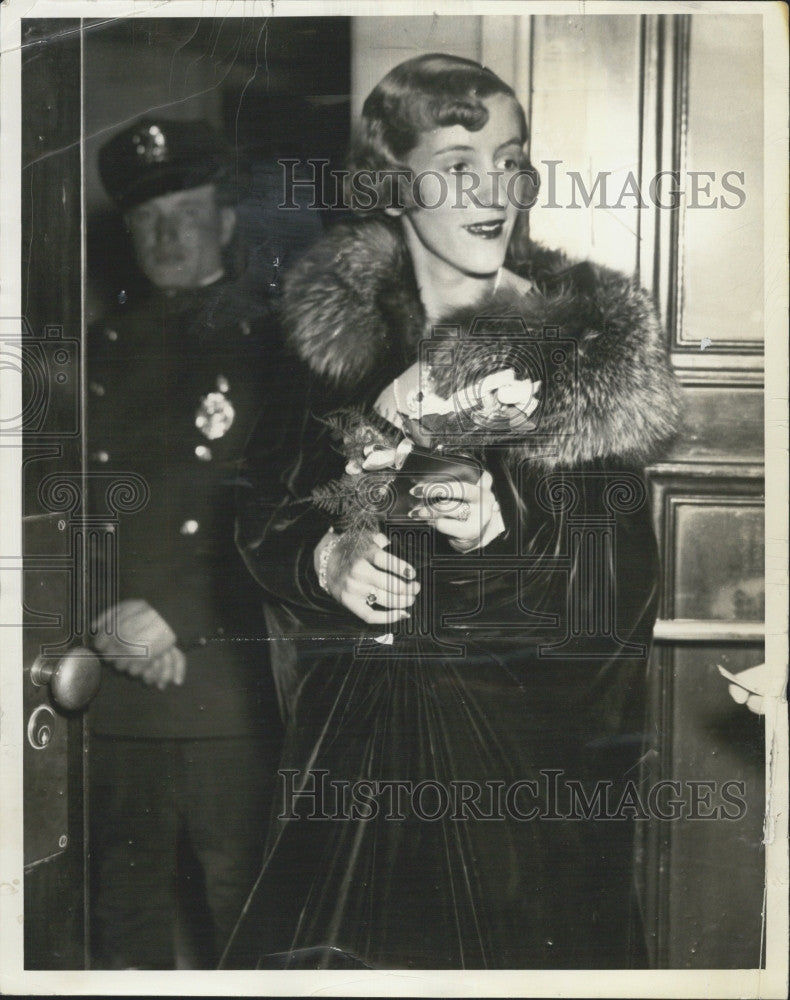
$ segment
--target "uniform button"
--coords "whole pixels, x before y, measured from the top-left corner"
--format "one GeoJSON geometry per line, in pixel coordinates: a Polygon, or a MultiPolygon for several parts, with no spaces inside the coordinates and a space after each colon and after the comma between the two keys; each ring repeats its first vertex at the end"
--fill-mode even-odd
{"type": "Polygon", "coordinates": [[[97,462],[103,464],[107,463],[109,460],[109,456],[108,452],[104,451],[97,451],[91,454],[92,459],[97,462]]]}
{"type": "Polygon", "coordinates": [[[181,534],[186,535],[194,535],[199,529],[199,524],[197,520],[193,520],[189,519],[183,523],[180,529],[181,534]]]}
{"type": "Polygon", "coordinates": [[[210,448],[204,445],[199,445],[195,447],[195,454],[198,459],[202,461],[211,461],[212,455],[210,448]]]}
{"type": "Polygon", "coordinates": [[[105,396],[105,390],[104,386],[99,383],[94,381],[90,381],[89,386],[91,392],[98,396],[105,396]]]}
{"type": "Polygon", "coordinates": [[[105,334],[107,338],[111,341],[116,341],[119,335],[116,330],[112,329],[106,329],[105,334]]]}

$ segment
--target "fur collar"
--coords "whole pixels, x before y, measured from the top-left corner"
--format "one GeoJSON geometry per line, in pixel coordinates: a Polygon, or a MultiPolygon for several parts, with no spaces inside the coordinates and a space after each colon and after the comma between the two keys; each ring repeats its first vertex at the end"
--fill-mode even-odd
{"type": "MultiPolygon", "coordinates": [[[[655,457],[660,447],[673,435],[679,420],[679,390],[667,359],[663,333],[647,294],[623,274],[587,263],[570,266],[562,254],[533,246],[529,260],[516,271],[532,280],[537,290],[524,295],[502,290],[477,306],[446,317],[444,323],[460,328],[462,348],[472,360],[484,334],[488,363],[492,342],[502,345],[503,358],[512,345],[514,333],[541,346],[545,369],[538,433],[510,447],[514,457],[527,457],[546,468],[564,467],[614,457],[640,464],[655,457]],[[549,340],[554,336],[571,344],[572,359],[559,369],[549,340]]],[[[396,224],[376,219],[338,224],[289,272],[282,311],[287,341],[316,376],[349,392],[362,385],[396,350],[412,361],[424,329],[424,316],[408,254],[396,224]]]]}

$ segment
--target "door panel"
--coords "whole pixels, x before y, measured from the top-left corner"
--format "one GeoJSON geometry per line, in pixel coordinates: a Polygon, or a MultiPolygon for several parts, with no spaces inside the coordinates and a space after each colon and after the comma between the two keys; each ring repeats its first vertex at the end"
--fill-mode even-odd
{"type": "MultiPolygon", "coordinates": [[[[650,869],[656,882],[650,910],[656,961],[670,968],[755,968],[762,962],[762,922],[765,861],[762,834],[765,800],[764,730],[762,720],[732,701],[717,666],[735,673],[763,662],[765,655],[761,636],[765,605],[763,492],[762,467],[747,460],[755,443],[753,439],[745,455],[731,448],[727,465],[711,462],[653,468],[651,475],[654,513],[664,566],[663,591],[653,659],[654,682],[652,728],[658,735],[658,755],[649,780],[679,782],[688,809],[680,818],[654,825],[650,869]]],[[[707,427],[708,436],[730,442],[728,421],[707,427]]]]}
{"type": "Polygon", "coordinates": [[[69,566],[58,567],[56,563],[65,533],[59,526],[65,522],[56,514],[48,516],[28,516],[25,522],[25,555],[27,565],[24,576],[25,611],[23,696],[25,717],[24,770],[24,813],[26,824],[24,843],[24,863],[27,868],[51,861],[67,849],[69,840],[68,748],[70,722],[53,703],[48,685],[36,685],[31,678],[31,667],[39,658],[43,649],[64,634],[63,611],[69,607],[72,577],[69,566]],[[42,555],[50,565],[40,568],[32,568],[42,555]]]}
{"type": "Polygon", "coordinates": [[[763,621],[765,612],[765,585],[763,568],[764,528],[761,498],[725,498],[721,495],[704,496],[698,488],[697,495],[672,496],[673,569],[674,573],[673,617],[689,619],[740,621],[763,621]]]}
{"type": "Polygon", "coordinates": [[[79,20],[29,20],[22,20],[22,304],[26,325],[22,333],[24,428],[23,503],[24,574],[23,689],[25,741],[23,755],[24,813],[25,967],[29,969],[77,969],[85,967],[85,853],[83,807],[84,736],[82,714],[65,712],[54,700],[50,683],[33,683],[33,675],[40,666],[56,667],[78,631],[82,583],[76,522],[81,471],[81,286],[80,77],[79,20]],[[57,485],[64,476],[72,485],[57,485]]]}
{"type": "Polygon", "coordinates": [[[692,379],[684,374],[684,414],[683,429],[670,454],[670,459],[676,458],[683,462],[713,461],[727,463],[732,457],[735,462],[749,461],[763,463],[764,397],[761,372],[744,372],[735,359],[729,372],[706,373],[692,379]],[[741,384],[745,375],[749,375],[754,384],[741,384]]]}

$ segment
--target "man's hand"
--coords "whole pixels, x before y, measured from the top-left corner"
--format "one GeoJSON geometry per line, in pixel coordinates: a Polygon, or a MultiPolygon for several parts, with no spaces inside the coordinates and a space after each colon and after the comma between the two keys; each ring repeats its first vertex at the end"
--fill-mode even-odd
{"type": "Polygon", "coordinates": [[[186,660],[184,654],[175,644],[165,653],[158,657],[149,664],[140,676],[145,683],[157,686],[161,691],[171,683],[180,686],[184,682],[186,671],[186,660]]]}
{"type": "Polygon", "coordinates": [[[177,647],[175,634],[168,624],[146,601],[138,599],[127,599],[104,611],[94,624],[97,634],[93,644],[98,653],[116,669],[139,678],[146,683],[164,689],[169,683],[181,685],[185,679],[186,662],[183,652],[177,647]],[[140,650],[129,650],[130,645],[141,646],[140,650]]]}

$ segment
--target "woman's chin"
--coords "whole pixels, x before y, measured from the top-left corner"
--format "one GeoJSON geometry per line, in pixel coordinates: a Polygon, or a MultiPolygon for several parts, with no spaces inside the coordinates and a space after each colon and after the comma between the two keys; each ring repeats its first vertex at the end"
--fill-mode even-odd
{"type": "Polygon", "coordinates": [[[506,254],[507,244],[503,244],[494,248],[485,247],[477,249],[473,247],[465,256],[463,269],[468,275],[483,279],[495,277],[504,263],[506,254]]]}
{"type": "Polygon", "coordinates": [[[472,262],[472,265],[464,268],[464,272],[468,277],[473,278],[479,281],[495,281],[500,271],[504,264],[504,257],[496,263],[492,264],[489,262],[478,264],[472,262]]]}

